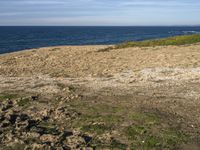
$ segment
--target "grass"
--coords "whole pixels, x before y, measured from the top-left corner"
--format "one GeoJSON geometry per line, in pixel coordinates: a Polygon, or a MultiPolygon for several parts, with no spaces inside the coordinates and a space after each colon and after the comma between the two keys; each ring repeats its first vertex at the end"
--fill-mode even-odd
{"type": "Polygon", "coordinates": [[[185,142],[187,140],[187,136],[183,133],[174,129],[166,129],[162,131],[163,130],[158,131],[161,133],[157,134],[156,134],[152,132],[152,128],[146,127],[148,126],[137,125],[133,125],[131,126],[130,126],[125,129],[125,133],[129,140],[130,141],[132,142],[132,147],[134,147],[146,149],[153,149],[151,148],[158,149],[162,149],[166,148],[168,149],[172,149],[180,144],[185,142]]]}
{"type": "Polygon", "coordinates": [[[169,130],[165,130],[162,132],[162,136],[164,137],[160,137],[165,140],[163,141],[167,144],[165,145],[177,145],[175,144],[180,143],[186,141],[187,137],[188,139],[187,135],[186,135],[179,130],[173,129],[167,129],[169,130]]]}
{"type": "Polygon", "coordinates": [[[91,134],[95,136],[91,144],[95,146],[98,149],[126,149],[127,147],[131,149],[142,149],[146,150],[150,149],[175,149],[183,143],[186,143],[189,139],[186,133],[179,129],[179,124],[177,124],[175,120],[173,123],[174,125],[172,129],[168,123],[168,119],[158,112],[145,112],[132,109],[132,107],[126,107],[126,105],[117,103],[115,104],[103,103],[101,102],[91,103],[91,101],[75,101],[70,104],[82,114],[79,117],[72,121],[72,126],[75,128],[79,128],[82,132],[87,134],[91,134]],[[120,133],[120,136],[115,135],[113,134],[113,141],[104,142],[100,137],[104,137],[107,133],[120,133]],[[117,139],[118,141],[114,141],[117,139]]]}
{"type": "Polygon", "coordinates": [[[139,149],[139,148],[147,150],[150,149],[172,149],[181,144],[181,143],[185,143],[188,139],[188,136],[181,131],[181,130],[177,128],[173,128],[162,126],[162,121],[158,119],[155,115],[151,114],[149,117],[149,114],[142,114],[136,113],[133,118],[136,122],[132,125],[128,126],[124,129],[124,133],[128,140],[132,142],[132,146],[133,150],[135,148],[139,149]],[[140,121],[143,120],[142,122],[140,121]],[[154,123],[151,122],[153,121],[154,123]]]}
{"type": "Polygon", "coordinates": [[[152,113],[135,112],[134,113],[130,115],[130,119],[132,119],[143,124],[150,125],[156,124],[160,122],[160,120],[159,116],[156,115],[152,113]]]}
{"type": "MultiPolygon", "coordinates": [[[[110,113],[110,115],[96,114],[85,115],[81,116],[81,120],[78,120],[78,125],[82,127],[81,128],[82,131],[87,133],[91,133],[97,136],[101,136],[103,134],[107,132],[111,132],[113,130],[119,130],[123,136],[127,137],[127,138],[130,143],[132,143],[131,148],[142,149],[172,149],[181,144],[181,143],[185,143],[188,139],[188,138],[180,129],[176,128],[171,128],[168,126],[162,126],[163,122],[162,118],[158,115],[153,113],[135,112],[130,112],[130,114],[128,114],[126,119],[121,116],[115,115],[111,113],[109,109],[106,111],[110,113]],[[122,120],[126,121],[133,122],[133,124],[124,128],[122,132],[122,128],[120,125],[120,121],[122,124],[122,120]]],[[[125,149],[126,145],[121,144],[115,141],[112,142],[114,143],[110,143],[109,148],[114,148],[125,149]]],[[[94,145],[95,145],[99,148],[101,147],[108,148],[108,146],[104,143],[96,143],[96,145],[94,141],[94,145]]],[[[105,113],[105,111],[102,112],[105,113]]]]}
{"type": "Polygon", "coordinates": [[[18,97],[18,95],[16,94],[12,94],[4,93],[0,93],[0,100],[14,99],[18,97]]]}
{"type": "Polygon", "coordinates": [[[109,144],[105,142],[109,142],[107,141],[102,143],[102,142],[97,139],[93,139],[90,143],[91,146],[98,150],[106,149],[113,150],[125,150],[127,149],[127,145],[120,142],[120,141],[113,139],[111,140],[109,144]]]}
{"type": "Polygon", "coordinates": [[[95,104],[97,103],[92,104],[86,101],[73,101],[70,105],[80,112],[82,112],[81,113],[80,117],[73,121],[73,125],[77,127],[84,125],[85,125],[98,122],[104,123],[110,126],[116,125],[123,121],[124,117],[120,115],[124,110],[125,109],[121,106],[118,107],[114,106],[110,106],[108,103],[107,105],[105,104],[99,103],[101,104],[95,104]]]}
{"type": "Polygon", "coordinates": [[[22,98],[18,101],[18,105],[23,107],[29,105],[30,104],[30,100],[27,98],[22,98]]]}
{"type": "Polygon", "coordinates": [[[177,36],[166,38],[152,40],[138,41],[125,42],[114,46],[103,49],[101,49],[97,52],[107,52],[113,49],[117,49],[133,47],[147,47],[162,46],[177,45],[177,46],[181,45],[185,45],[192,44],[200,42],[200,34],[195,34],[191,35],[187,35],[177,36]]]}
{"type": "Polygon", "coordinates": [[[89,125],[86,125],[81,128],[82,131],[92,133],[96,133],[97,135],[105,133],[106,131],[110,131],[112,129],[110,127],[105,125],[106,124],[93,124],[89,125]]]}
{"type": "Polygon", "coordinates": [[[134,124],[129,126],[125,128],[124,132],[125,134],[132,143],[132,147],[135,147],[145,149],[172,149],[181,144],[181,143],[185,143],[188,139],[188,136],[179,129],[178,128],[172,128],[168,126],[162,126],[163,122],[163,119],[158,115],[152,113],[148,113],[136,112],[130,115],[130,119],[132,119],[135,121],[134,124]]]}

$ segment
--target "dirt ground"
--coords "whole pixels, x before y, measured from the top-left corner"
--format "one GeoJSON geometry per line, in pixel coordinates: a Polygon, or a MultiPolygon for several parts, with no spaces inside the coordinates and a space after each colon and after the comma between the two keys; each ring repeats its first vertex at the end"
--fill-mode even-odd
{"type": "Polygon", "coordinates": [[[199,54],[200,45],[193,45],[191,46],[170,46],[162,47],[140,48],[132,48],[112,50],[108,52],[98,52],[99,49],[105,48],[105,46],[76,46],[62,47],[44,48],[27,51],[5,55],[0,55],[0,75],[5,76],[20,76],[47,75],[54,77],[77,77],[94,76],[111,75],[129,70],[136,71],[148,68],[169,67],[191,68],[195,68],[200,66],[200,52],[199,54]]]}
{"type": "Polygon", "coordinates": [[[200,144],[200,50],[200,44],[195,45],[155,47],[119,49],[103,52],[98,51],[107,46],[70,46],[43,48],[8,54],[0,55],[0,141],[1,149],[41,149],[133,149],[159,149],[166,149],[200,150],[200,144]]]}

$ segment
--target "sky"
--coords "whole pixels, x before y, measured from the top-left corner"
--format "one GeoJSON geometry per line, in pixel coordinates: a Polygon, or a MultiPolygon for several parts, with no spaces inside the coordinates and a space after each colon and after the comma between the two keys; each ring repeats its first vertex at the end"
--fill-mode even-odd
{"type": "Polygon", "coordinates": [[[159,25],[163,26],[178,25],[200,25],[200,0],[0,0],[0,26],[13,25],[33,25],[72,26],[150,26],[159,25]]]}

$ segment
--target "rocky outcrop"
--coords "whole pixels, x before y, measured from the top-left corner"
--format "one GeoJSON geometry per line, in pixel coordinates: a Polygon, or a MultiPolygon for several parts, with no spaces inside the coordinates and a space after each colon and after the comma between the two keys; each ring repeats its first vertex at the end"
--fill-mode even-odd
{"type": "MultiPolygon", "coordinates": [[[[92,137],[84,134],[79,131],[69,130],[65,129],[65,127],[61,128],[57,125],[49,122],[56,120],[59,122],[63,119],[72,119],[76,117],[80,114],[66,107],[59,106],[55,108],[44,108],[44,109],[34,113],[30,111],[32,110],[27,111],[23,111],[23,107],[16,105],[20,100],[7,100],[1,101],[0,110],[0,140],[3,145],[2,149],[22,149],[26,150],[31,149],[42,149],[40,150],[47,149],[57,149],[61,150],[72,149],[94,149],[89,144],[92,137]]],[[[32,97],[31,100],[35,101],[39,98],[32,97]]]]}

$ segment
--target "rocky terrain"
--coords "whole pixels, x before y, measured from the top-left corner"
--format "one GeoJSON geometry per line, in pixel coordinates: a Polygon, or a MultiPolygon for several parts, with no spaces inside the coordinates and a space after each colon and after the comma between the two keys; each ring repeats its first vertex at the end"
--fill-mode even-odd
{"type": "Polygon", "coordinates": [[[196,150],[200,150],[200,57],[200,44],[195,45],[179,46],[166,46],[135,48],[117,49],[106,51],[100,51],[107,46],[88,46],[54,47],[37,49],[2,55],[0,57],[0,149],[5,150],[20,149],[24,150],[35,149],[73,149],[87,150],[98,149],[137,149],[146,150],[150,149],[165,150],[171,149],[196,150]]]}

